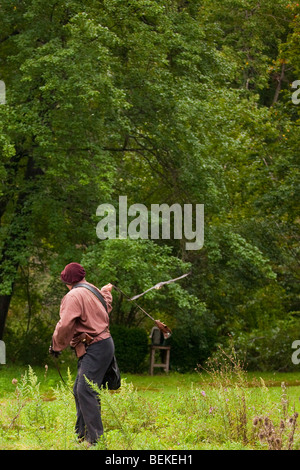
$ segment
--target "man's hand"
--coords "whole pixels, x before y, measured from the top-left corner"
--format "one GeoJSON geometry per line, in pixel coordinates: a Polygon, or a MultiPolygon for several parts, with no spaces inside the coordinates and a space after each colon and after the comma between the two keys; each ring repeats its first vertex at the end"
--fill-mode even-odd
{"type": "Polygon", "coordinates": [[[49,354],[50,354],[55,357],[57,358],[61,353],[61,351],[54,351],[52,347],[52,345],[50,345],[49,350],[49,354]]]}
{"type": "Polygon", "coordinates": [[[114,286],[110,283],[102,287],[102,289],[111,291],[113,287],[114,286]]]}
{"type": "Polygon", "coordinates": [[[167,339],[171,336],[172,332],[169,327],[159,320],[155,320],[155,322],[158,327],[162,332],[164,336],[165,339],[167,339]]]}

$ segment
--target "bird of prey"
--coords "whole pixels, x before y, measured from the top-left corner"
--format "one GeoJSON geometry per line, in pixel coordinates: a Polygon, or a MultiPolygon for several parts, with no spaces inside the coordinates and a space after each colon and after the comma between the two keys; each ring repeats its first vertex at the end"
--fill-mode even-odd
{"type": "Polygon", "coordinates": [[[148,289],[144,292],[129,299],[128,300],[132,301],[142,296],[148,292],[154,289],[159,289],[163,286],[171,283],[181,279],[191,274],[190,272],[189,272],[177,278],[166,281],[160,282],[148,289]]]}

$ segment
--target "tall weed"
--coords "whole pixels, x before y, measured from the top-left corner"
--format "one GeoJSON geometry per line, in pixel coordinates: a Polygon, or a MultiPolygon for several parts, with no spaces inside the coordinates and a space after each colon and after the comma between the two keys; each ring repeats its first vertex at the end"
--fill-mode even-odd
{"type": "Polygon", "coordinates": [[[143,430],[150,429],[154,426],[156,414],[152,403],[141,397],[131,383],[127,383],[123,378],[121,390],[115,391],[110,391],[99,387],[93,383],[86,379],[91,388],[97,393],[101,403],[101,411],[103,423],[106,430],[106,446],[111,447],[117,438],[119,448],[131,450],[135,448],[136,440],[143,430]]]}
{"type": "MultiPolygon", "coordinates": [[[[209,360],[205,367],[200,369],[198,376],[194,375],[194,383],[177,386],[170,396],[170,391],[139,390],[124,378],[120,390],[113,392],[99,388],[92,383],[88,383],[97,393],[101,401],[101,411],[105,434],[93,449],[125,450],[162,449],[187,450],[198,449],[264,449],[291,450],[300,448],[300,439],[297,411],[289,396],[288,389],[283,382],[281,389],[281,395],[274,397],[262,379],[249,382],[247,374],[233,351],[231,355],[221,354],[219,360],[209,360]]],[[[34,372],[30,366],[20,380],[14,379],[15,397],[0,407],[0,449],[86,449],[85,444],[78,443],[74,431],[76,412],[74,398],[70,390],[73,385],[73,379],[68,371],[67,386],[61,382],[55,389],[48,387],[46,394],[41,392],[41,388],[45,389],[45,383],[41,386],[34,372]]]]}
{"type": "Polygon", "coordinates": [[[217,401],[211,406],[211,410],[222,419],[223,424],[222,428],[224,438],[247,446],[262,448],[267,448],[271,450],[292,449],[294,445],[294,439],[296,434],[298,413],[291,409],[285,384],[282,384],[282,393],[280,403],[272,401],[269,391],[262,378],[260,378],[260,384],[254,383],[248,383],[247,374],[233,347],[230,355],[220,349],[220,353],[217,358],[208,361],[206,371],[210,379],[209,385],[219,391],[217,401]]]}
{"type": "Polygon", "coordinates": [[[74,434],[72,429],[74,421],[74,409],[72,397],[68,389],[63,384],[52,390],[53,397],[50,400],[45,398],[40,390],[40,383],[32,368],[29,366],[27,371],[22,375],[21,380],[13,379],[13,383],[15,386],[15,396],[16,398],[8,408],[8,414],[5,420],[1,421],[2,435],[12,441],[17,438],[17,449],[29,448],[32,449],[57,449],[55,448],[67,449],[71,447],[69,443],[74,443],[74,434]]]}

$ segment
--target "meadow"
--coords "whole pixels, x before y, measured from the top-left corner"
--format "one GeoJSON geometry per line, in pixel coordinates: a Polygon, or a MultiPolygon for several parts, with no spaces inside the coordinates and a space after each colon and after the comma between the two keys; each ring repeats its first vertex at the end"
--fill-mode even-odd
{"type": "MultiPolygon", "coordinates": [[[[298,414],[300,410],[300,373],[255,373],[245,372],[238,362],[228,361],[222,364],[212,364],[205,370],[187,374],[157,372],[154,376],[122,374],[122,388],[115,392],[99,390],[105,434],[98,444],[89,450],[257,450],[300,450],[300,435],[298,414]]],[[[78,443],[74,434],[75,412],[74,398],[70,390],[77,371],[61,366],[66,383],[61,382],[53,362],[44,368],[26,366],[0,366],[0,450],[87,450],[86,443],[78,443]]]]}

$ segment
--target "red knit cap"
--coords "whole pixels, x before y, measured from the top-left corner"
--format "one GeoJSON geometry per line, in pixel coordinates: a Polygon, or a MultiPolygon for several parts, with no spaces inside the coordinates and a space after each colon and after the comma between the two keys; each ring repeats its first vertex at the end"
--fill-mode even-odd
{"type": "Polygon", "coordinates": [[[76,263],[71,263],[67,265],[66,265],[64,269],[61,273],[61,279],[64,283],[69,284],[74,284],[81,281],[85,276],[86,273],[84,269],[80,264],[76,263]]]}

